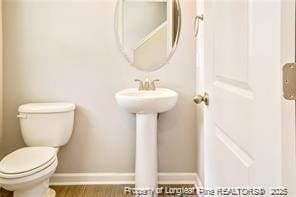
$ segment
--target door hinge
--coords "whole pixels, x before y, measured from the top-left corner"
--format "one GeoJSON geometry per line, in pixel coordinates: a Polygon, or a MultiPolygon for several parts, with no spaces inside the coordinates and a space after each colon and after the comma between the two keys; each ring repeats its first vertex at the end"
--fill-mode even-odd
{"type": "Polygon", "coordinates": [[[284,98],[288,100],[296,100],[296,63],[288,63],[283,66],[283,86],[284,98]]]}

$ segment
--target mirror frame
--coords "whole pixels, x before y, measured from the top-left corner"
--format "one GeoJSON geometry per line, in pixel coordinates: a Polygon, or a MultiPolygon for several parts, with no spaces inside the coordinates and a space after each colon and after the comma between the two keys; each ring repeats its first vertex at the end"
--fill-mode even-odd
{"type": "Polygon", "coordinates": [[[120,51],[123,55],[130,65],[130,66],[135,68],[141,71],[148,72],[150,72],[158,70],[167,64],[169,64],[170,59],[171,59],[174,54],[176,50],[178,45],[182,27],[182,13],[180,4],[180,0],[175,0],[176,2],[178,13],[178,25],[176,37],[174,44],[170,53],[167,57],[165,61],[161,64],[150,69],[143,69],[139,68],[136,66],[132,65],[132,63],[126,52],[124,47],[120,42],[118,32],[118,12],[120,4],[120,2],[124,0],[118,0],[117,0],[115,9],[114,20],[114,29],[116,40],[118,46],[120,51]]]}

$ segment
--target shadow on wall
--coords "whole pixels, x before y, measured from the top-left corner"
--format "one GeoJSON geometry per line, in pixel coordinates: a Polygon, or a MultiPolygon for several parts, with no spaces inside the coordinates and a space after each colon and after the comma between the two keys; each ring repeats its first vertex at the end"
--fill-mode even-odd
{"type": "MultiPolygon", "coordinates": [[[[72,160],[70,159],[65,160],[65,165],[72,169],[78,166],[82,169],[85,169],[84,162],[89,162],[85,156],[88,155],[89,151],[89,146],[91,142],[92,135],[89,133],[94,129],[91,129],[95,126],[93,125],[90,118],[91,114],[87,109],[85,109],[81,106],[76,105],[75,116],[74,126],[73,131],[71,138],[67,144],[60,148],[60,150],[58,156],[59,159],[67,157],[66,153],[70,150],[74,151],[74,153],[76,152],[77,153],[70,156],[73,157],[79,158],[79,160],[74,160],[77,162],[69,162],[72,160]],[[82,141],[81,135],[84,136],[82,141]]],[[[59,170],[58,168],[57,171],[59,170]]]]}

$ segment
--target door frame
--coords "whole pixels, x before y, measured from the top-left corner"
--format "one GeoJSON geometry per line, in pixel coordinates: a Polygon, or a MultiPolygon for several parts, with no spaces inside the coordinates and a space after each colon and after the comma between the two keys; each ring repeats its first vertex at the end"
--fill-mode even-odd
{"type": "MultiPolygon", "coordinates": [[[[295,101],[291,101],[285,100],[283,96],[281,101],[282,123],[282,157],[283,185],[289,188],[290,192],[294,196],[296,196],[296,154],[295,156],[296,146],[295,142],[296,138],[296,114],[295,116],[296,110],[295,101]]],[[[296,5],[296,1],[289,0],[291,1],[283,1],[281,8],[281,20],[282,24],[281,35],[281,48],[282,56],[280,69],[281,73],[283,65],[287,63],[296,62],[296,5]]]]}

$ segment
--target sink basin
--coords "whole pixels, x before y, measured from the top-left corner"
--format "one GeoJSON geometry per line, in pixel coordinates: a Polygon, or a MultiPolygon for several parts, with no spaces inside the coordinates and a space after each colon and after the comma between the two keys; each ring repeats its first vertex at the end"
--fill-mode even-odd
{"type": "Polygon", "coordinates": [[[165,112],[173,108],[175,105],[177,101],[178,95],[175,91],[169,89],[163,88],[157,88],[156,90],[144,91],[146,90],[141,91],[135,88],[128,88],[130,89],[125,89],[116,93],[116,99],[119,105],[131,113],[144,114],[148,114],[165,112]]]}

